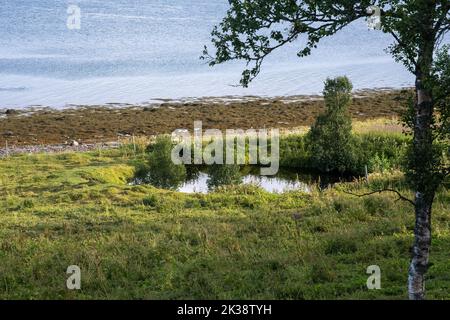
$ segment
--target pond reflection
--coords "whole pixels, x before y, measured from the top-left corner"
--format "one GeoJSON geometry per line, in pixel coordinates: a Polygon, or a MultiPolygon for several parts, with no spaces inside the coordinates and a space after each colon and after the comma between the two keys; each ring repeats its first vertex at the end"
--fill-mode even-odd
{"type": "MultiPolygon", "coordinates": [[[[329,175],[318,175],[301,173],[290,170],[282,170],[275,176],[263,176],[259,175],[259,168],[251,167],[245,167],[241,169],[242,180],[242,184],[251,184],[256,185],[269,192],[274,193],[280,193],[290,191],[300,191],[308,193],[314,188],[325,189],[331,185],[338,182],[344,182],[353,181],[355,177],[349,177],[329,175]]],[[[180,192],[189,193],[207,193],[213,189],[208,187],[208,182],[210,179],[210,175],[205,167],[197,171],[195,175],[190,176],[177,190],[180,192]]]]}
{"type": "MultiPolygon", "coordinates": [[[[260,167],[242,167],[235,172],[234,168],[203,167],[193,166],[186,166],[186,177],[184,181],[179,181],[168,189],[176,190],[185,193],[209,193],[217,187],[222,185],[233,184],[239,184],[256,185],[268,192],[275,193],[281,193],[291,191],[299,191],[309,193],[315,188],[322,190],[327,188],[338,182],[351,182],[358,178],[351,176],[315,174],[292,170],[282,169],[274,176],[260,176],[260,167]]],[[[138,185],[150,183],[146,177],[136,176],[130,184],[138,185]]]]}

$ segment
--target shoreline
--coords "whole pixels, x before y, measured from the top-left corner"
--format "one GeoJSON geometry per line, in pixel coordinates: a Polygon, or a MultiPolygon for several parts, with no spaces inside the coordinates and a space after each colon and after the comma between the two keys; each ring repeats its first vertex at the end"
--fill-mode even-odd
{"type": "MultiPolygon", "coordinates": [[[[19,107],[15,106],[0,106],[0,119],[4,116],[7,111],[11,110],[17,113],[26,114],[41,111],[47,111],[60,112],[70,110],[75,110],[87,108],[133,108],[158,107],[166,104],[175,105],[184,105],[194,103],[205,105],[222,103],[223,104],[252,102],[253,101],[281,101],[287,103],[291,103],[318,100],[323,100],[323,94],[300,94],[296,95],[276,95],[272,96],[260,95],[234,95],[212,96],[189,97],[173,98],[166,98],[156,97],[146,101],[134,103],[120,102],[107,102],[99,104],[74,104],[68,103],[63,106],[58,107],[39,104],[33,104],[26,106],[19,107]]],[[[413,87],[379,87],[375,88],[364,88],[352,91],[354,99],[362,98],[370,96],[374,94],[387,93],[392,93],[413,90],[413,87]]]]}
{"type": "MultiPolygon", "coordinates": [[[[111,103],[97,106],[75,106],[71,108],[57,109],[36,106],[21,110],[0,108],[0,156],[5,154],[6,146],[10,149],[49,150],[70,149],[70,143],[76,142],[78,149],[93,148],[107,144],[117,144],[120,138],[134,136],[151,136],[170,133],[176,129],[192,129],[193,121],[203,121],[203,129],[242,129],[277,128],[284,130],[310,126],[318,115],[325,109],[322,95],[297,95],[291,96],[266,98],[253,96],[239,97],[226,96],[220,97],[191,98],[183,100],[173,100],[165,99],[158,103],[144,105],[111,103]]],[[[353,93],[353,102],[349,110],[354,121],[361,121],[385,118],[396,118],[404,109],[404,100],[411,89],[401,89],[397,90],[386,88],[382,89],[358,90],[353,93]]]]}

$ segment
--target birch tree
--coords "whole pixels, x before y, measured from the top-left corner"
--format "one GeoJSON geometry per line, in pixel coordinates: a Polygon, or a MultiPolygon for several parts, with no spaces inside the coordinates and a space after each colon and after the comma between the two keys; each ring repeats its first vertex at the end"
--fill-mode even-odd
{"type": "Polygon", "coordinates": [[[387,49],[396,61],[401,62],[415,77],[415,96],[411,123],[413,135],[408,164],[407,175],[415,191],[414,208],[416,221],[414,233],[415,238],[408,278],[408,290],[410,299],[425,299],[425,275],[429,266],[429,253],[431,242],[431,211],[437,188],[450,170],[445,165],[441,148],[445,131],[445,117],[448,113],[448,89],[435,87],[445,82],[445,72],[436,65],[436,54],[444,36],[450,30],[450,0],[365,0],[361,1],[347,0],[229,0],[230,8],[220,24],[213,29],[212,34],[213,54],[205,47],[203,58],[208,59],[211,66],[233,60],[245,60],[248,66],[242,73],[240,84],[245,87],[260,73],[264,59],[275,50],[302,37],[306,38],[306,44],[298,48],[298,57],[309,56],[323,38],[331,36],[356,20],[367,18],[374,10],[367,10],[375,5],[381,16],[381,31],[392,36],[392,43],[387,49]],[[437,117],[437,111],[442,112],[437,117]]]}

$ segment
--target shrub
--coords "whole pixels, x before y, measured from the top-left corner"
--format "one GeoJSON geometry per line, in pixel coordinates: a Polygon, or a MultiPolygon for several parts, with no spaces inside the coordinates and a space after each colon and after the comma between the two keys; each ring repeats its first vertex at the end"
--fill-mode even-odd
{"type": "Polygon", "coordinates": [[[393,169],[398,169],[401,167],[407,147],[409,138],[406,136],[399,134],[365,134],[355,137],[358,141],[357,145],[360,165],[361,166],[367,165],[370,172],[381,172],[393,169]]]}
{"type": "MultiPolygon", "coordinates": [[[[351,147],[352,160],[351,164],[346,169],[347,173],[358,175],[364,174],[366,165],[369,172],[382,172],[387,170],[400,169],[404,161],[404,157],[410,137],[401,134],[367,133],[362,134],[354,134],[351,138],[352,143],[351,147]]],[[[280,167],[294,168],[298,169],[324,171],[317,167],[317,161],[313,160],[312,148],[311,144],[315,144],[310,135],[305,136],[299,135],[291,135],[280,138],[280,167]]]]}
{"type": "Polygon", "coordinates": [[[137,162],[135,166],[135,172],[134,177],[137,182],[146,182],[148,179],[149,170],[149,166],[148,163],[141,162],[137,162]]]}
{"type": "Polygon", "coordinates": [[[383,154],[380,155],[376,154],[375,155],[375,156],[369,160],[369,167],[371,170],[372,171],[380,172],[382,173],[390,168],[390,166],[389,159],[383,154]]]}
{"type": "MultiPolygon", "coordinates": [[[[172,162],[171,155],[173,145],[170,136],[160,136],[152,146],[148,162],[148,174],[146,179],[151,184],[157,187],[168,189],[177,189],[186,178],[186,169],[184,165],[177,165],[172,162]]],[[[142,177],[142,172],[139,173],[142,177]]]]}
{"type": "Polygon", "coordinates": [[[347,112],[351,97],[352,84],[347,77],[339,77],[335,79],[327,79],[325,83],[325,87],[323,92],[327,109],[326,113],[319,116],[308,134],[307,138],[311,160],[311,164],[313,168],[322,172],[340,172],[340,173],[352,171],[357,161],[354,149],[354,141],[351,133],[352,129],[351,119],[347,112]]]}
{"type": "Polygon", "coordinates": [[[311,163],[310,159],[311,157],[308,152],[308,148],[305,137],[302,135],[290,135],[285,137],[281,137],[280,142],[280,166],[285,167],[297,168],[302,169],[311,169],[311,163]]]}

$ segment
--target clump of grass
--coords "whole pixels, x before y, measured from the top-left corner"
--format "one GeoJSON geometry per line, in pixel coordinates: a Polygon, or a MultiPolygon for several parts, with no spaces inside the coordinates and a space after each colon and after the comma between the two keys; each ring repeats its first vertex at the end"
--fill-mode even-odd
{"type": "Polygon", "coordinates": [[[142,201],[145,206],[154,207],[156,206],[157,202],[157,197],[155,195],[151,195],[146,197],[142,200],[142,201]]]}
{"type": "Polygon", "coordinates": [[[33,200],[29,199],[26,199],[22,202],[21,207],[21,208],[28,209],[30,209],[34,207],[34,203],[33,200]]]}
{"type": "Polygon", "coordinates": [[[125,184],[133,178],[134,174],[134,168],[129,165],[113,165],[97,168],[93,167],[88,170],[83,170],[80,172],[80,176],[88,181],[92,182],[96,182],[110,184],[125,184]]]}

